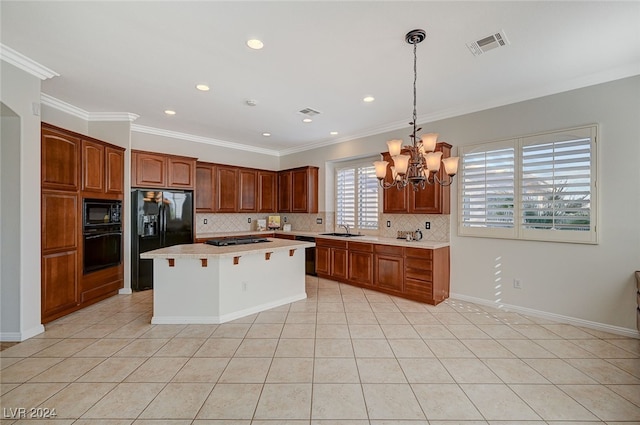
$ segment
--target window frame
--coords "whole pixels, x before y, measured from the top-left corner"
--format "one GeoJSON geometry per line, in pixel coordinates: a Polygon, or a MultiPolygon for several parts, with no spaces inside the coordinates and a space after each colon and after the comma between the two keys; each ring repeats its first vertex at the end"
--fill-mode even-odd
{"type": "Polygon", "coordinates": [[[544,132],[497,141],[458,147],[461,160],[461,169],[458,175],[458,236],[467,237],[479,237],[536,241],[593,244],[598,244],[598,190],[597,180],[598,158],[598,139],[599,129],[597,124],[544,132]],[[589,172],[590,176],[589,193],[589,230],[559,230],[533,229],[525,227],[523,212],[523,147],[532,146],[571,140],[590,138],[590,163],[589,172]],[[513,148],[515,153],[513,166],[514,186],[513,228],[477,227],[470,227],[465,220],[465,201],[464,162],[465,156],[505,148],[513,148]]]}
{"type": "Polygon", "coordinates": [[[359,216],[358,187],[357,180],[358,176],[357,169],[367,167],[374,169],[373,162],[379,159],[375,157],[360,159],[335,163],[334,168],[334,194],[335,216],[335,228],[338,228],[341,224],[339,221],[338,181],[339,182],[338,176],[341,171],[349,169],[355,170],[355,194],[354,226],[349,226],[350,232],[360,232],[364,234],[377,234],[380,229],[380,219],[381,191],[376,178],[377,196],[376,228],[359,228],[359,216]]]}

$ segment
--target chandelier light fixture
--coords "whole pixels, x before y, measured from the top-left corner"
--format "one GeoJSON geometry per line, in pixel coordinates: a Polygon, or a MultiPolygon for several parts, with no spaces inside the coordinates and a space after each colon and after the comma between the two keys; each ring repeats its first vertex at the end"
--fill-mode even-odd
{"type": "Polygon", "coordinates": [[[392,166],[388,167],[389,161],[374,161],[377,177],[382,188],[387,189],[395,186],[399,191],[409,185],[416,191],[424,188],[428,185],[438,184],[446,187],[451,184],[458,168],[458,157],[442,158],[443,152],[435,151],[438,136],[437,132],[423,135],[418,139],[417,133],[422,128],[416,128],[417,115],[416,106],[417,60],[416,50],[417,44],[423,41],[427,33],[421,29],[415,29],[406,34],[406,42],[413,45],[414,63],[413,100],[413,121],[409,123],[414,129],[410,136],[412,144],[402,147],[403,140],[391,140],[387,142],[389,154],[393,162],[392,166]],[[442,162],[449,179],[440,180],[437,175],[442,162]],[[384,181],[387,174],[387,168],[390,168],[391,178],[384,181]]]}

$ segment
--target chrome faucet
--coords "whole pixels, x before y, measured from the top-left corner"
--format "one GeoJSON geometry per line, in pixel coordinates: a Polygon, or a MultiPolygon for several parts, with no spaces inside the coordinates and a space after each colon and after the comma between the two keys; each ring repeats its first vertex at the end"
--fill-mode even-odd
{"type": "Polygon", "coordinates": [[[349,234],[350,234],[349,226],[345,224],[343,224],[339,226],[346,228],[344,229],[346,229],[346,233],[349,234]]]}

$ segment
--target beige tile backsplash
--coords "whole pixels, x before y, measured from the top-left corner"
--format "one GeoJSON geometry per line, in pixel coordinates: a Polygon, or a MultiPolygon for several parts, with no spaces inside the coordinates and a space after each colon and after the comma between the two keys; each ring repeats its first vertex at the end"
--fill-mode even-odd
{"type": "MultiPolygon", "coordinates": [[[[396,237],[398,231],[413,231],[420,229],[425,240],[444,241],[449,241],[450,235],[450,215],[402,214],[380,214],[380,228],[377,236],[386,237],[396,237]],[[425,229],[426,221],[430,222],[430,230],[425,229]],[[385,227],[388,220],[391,227],[385,227]]],[[[201,213],[196,215],[196,234],[210,233],[240,232],[257,230],[257,219],[267,219],[269,214],[223,214],[201,213]]],[[[327,232],[337,230],[335,220],[335,212],[320,212],[316,214],[303,214],[281,213],[281,224],[291,224],[292,230],[310,232],[327,232]],[[316,223],[321,218],[321,224],[316,223]]]]}

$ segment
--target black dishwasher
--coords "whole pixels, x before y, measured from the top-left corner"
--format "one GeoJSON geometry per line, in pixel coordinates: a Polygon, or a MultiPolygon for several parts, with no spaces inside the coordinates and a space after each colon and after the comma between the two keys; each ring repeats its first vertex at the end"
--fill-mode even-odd
{"type": "MultiPolygon", "coordinates": [[[[309,275],[316,276],[315,263],[315,247],[305,248],[305,273],[309,275]]],[[[315,237],[310,236],[306,236],[296,235],[294,240],[309,242],[315,242],[315,237]]]]}

